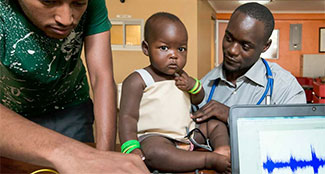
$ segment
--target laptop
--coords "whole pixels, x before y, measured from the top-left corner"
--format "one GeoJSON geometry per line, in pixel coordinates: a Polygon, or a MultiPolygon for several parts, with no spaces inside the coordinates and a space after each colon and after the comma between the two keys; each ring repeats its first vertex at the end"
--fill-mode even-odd
{"type": "Polygon", "coordinates": [[[325,174],[325,104],[296,104],[294,105],[238,105],[230,108],[229,117],[229,124],[232,166],[232,174],[325,174]]]}

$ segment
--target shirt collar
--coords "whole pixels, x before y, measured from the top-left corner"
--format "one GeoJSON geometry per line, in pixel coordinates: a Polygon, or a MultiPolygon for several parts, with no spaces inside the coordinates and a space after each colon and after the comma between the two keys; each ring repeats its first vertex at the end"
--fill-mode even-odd
{"type": "Polygon", "coordinates": [[[265,82],[266,73],[266,69],[264,64],[261,58],[259,58],[257,62],[246,72],[244,76],[245,76],[252,81],[261,86],[264,86],[265,82]]]}
{"type": "Polygon", "coordinates": [[[223,71],[223,65],[222,63],[216,67],[213,71],[214,72],[210,72],[213,73],[209,76],[207,80],[212,81],[216,80],[217,79],[221,79],[219,78],[224,79],[225,79],[223,71]]]}
{"type": "MultiPolygon", "coordinates": [[[[247,78],[253,82],[261,86],[264,86],[265,82],[266,70],[265,66],[260,57],[257,62],[246,72],[243,76],[247,78]]],[[[211,81],[213,81],[217,79],[220,79],[227,82],[228,83],[224,74],[223,66],[222,62],[221,64],[217,66],[212,74],[208,80],[211,81]]]]}

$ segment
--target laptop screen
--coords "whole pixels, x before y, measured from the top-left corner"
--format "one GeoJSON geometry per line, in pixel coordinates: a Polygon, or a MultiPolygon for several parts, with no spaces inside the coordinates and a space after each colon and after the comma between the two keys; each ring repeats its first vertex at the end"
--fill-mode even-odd
{"type": "Polygon", "coordinates": [[[230,128],[232,157],[232,165],[233,173],[250,174],[286,174],[295,173],[304,174],[325,173],[325,105],[274,105],[270,106],[235,106],[231,108],[229,124],[230,128]]]}

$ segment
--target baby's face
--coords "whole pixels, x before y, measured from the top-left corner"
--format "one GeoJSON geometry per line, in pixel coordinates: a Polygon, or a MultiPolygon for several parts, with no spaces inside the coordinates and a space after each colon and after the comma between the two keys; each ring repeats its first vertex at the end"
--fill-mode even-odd
{"type": "Polygon", "coordinates": [[[151,32],[150,40],[148,44],[148,49],[151,65],[154,68],[164,74],[169,75],[173,75],[183,69],[186,63],[187,55],[187,42],[188,38],[187,36],[187,32],[185,28],[181,23],[173,21],[166,19],[162,19],[157,25],[157,26],[152,29],[156,31],[151,32]]]}

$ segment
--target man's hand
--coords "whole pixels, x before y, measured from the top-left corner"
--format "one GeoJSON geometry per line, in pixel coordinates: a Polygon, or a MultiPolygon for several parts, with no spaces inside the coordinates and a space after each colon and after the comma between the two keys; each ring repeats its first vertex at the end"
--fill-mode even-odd
{"type": "Polygon", "coordinates": [[[175,84],[180,90],[184,91],[188,92],[187,91],[191,90],[194,86],[196,82],[192,77],[188,76],[188,74],[184,71],[182,71],[176,74],[174,80],[175,78],[175,84]]]}
{"type": "Polygon", "coordinates": [[[146,168],[145,164],[138,155],[130,154],[124,154],[116,152],[106,151],[100,151],[96,149],[92,148],[80,148],[81,151],[76,154],[66,154],[59,157],[60,161],[55,162],[55,167],[58,171],[58,172],[63,174],[84,173],[103,174],[108,173],[131,174],[149,174],[149,170],[146,168]]]}
{"type": "Polygon", "coordinates": [[[214,117],[221,121],[225,123],[227,123],[227,121],[229,113],[229,107],[216,101],[212,100],[210,102],[205,105],[197,111],[196,112],[192,114],[191,118],[196,120],[197,123],[202,122],[212,117],[214,117]]]}
{"type": "Polygon", "coordinates": [[[144,163],[138,155],[117,153],[118,152],[105,151],[101,151],[49,129],[43,127],[35,123],[30,121],[14,112],[1,104],[0,105],[0,130],[1,128],[0,135],[1,139],[0,144],[0,148],[1,156],[41,166],[53,168],[59,171],[60,174],[90,173],[93,174],[115,173],[124,174],[150,174],[144,163]]]}

